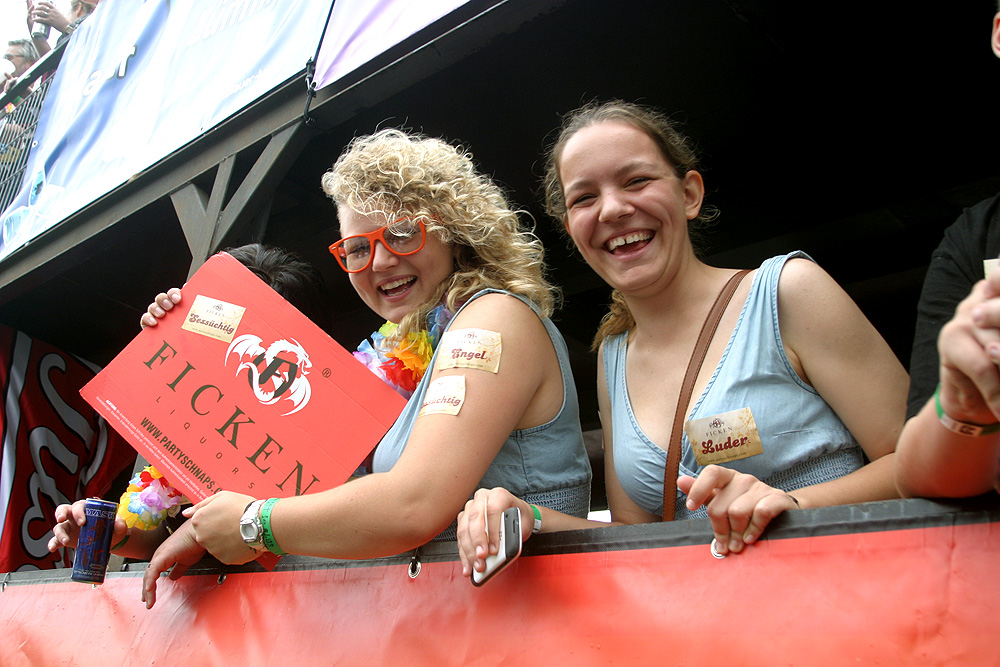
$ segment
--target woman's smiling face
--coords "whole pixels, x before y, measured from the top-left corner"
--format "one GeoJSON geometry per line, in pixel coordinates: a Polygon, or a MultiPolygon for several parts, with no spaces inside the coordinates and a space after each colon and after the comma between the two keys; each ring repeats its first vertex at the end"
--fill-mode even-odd
{"type": "Polygon", "coordinates": [[[653,140],[644,131],[624,121],[604,121],[584,128],[568,139],[559,157],[558,166],[567,210],[566,225],[568,232],[588,264],[612,286],[626,293],[641,289],[662,276],[677,264],[671,261],[684,252],[691,252],[687,224],[699,213],[703,195],[701,176],[694,170],[680,178],[653,140]]]}
{"type": "MultiPolygon", "coordinates": [[[[454,257],[452,248],[440,240],[436,234],[428,231],[424,247],[413,255],[401,256],[393,254],[380,241],[374,244],[370,266],[362,271],[348,274],[352,285],[365,303],[376,313],[390,322],[398,323],[401,319],[431,298],[440,286],[454,271],[454,257]]],[[[391,222],[382,214],[365,216],[342,206],[337,208],[342,238],[373,231],[391,222]]]]}

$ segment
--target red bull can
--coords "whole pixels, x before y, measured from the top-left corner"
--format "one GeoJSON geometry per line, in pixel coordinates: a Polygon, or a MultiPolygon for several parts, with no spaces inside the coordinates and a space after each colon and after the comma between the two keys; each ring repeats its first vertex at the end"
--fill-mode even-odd
{"type": "Polygon", "coordinates": [[[85,507],[86,523],[81,527],[74,560],[72,580],[83,583],[102,584],[105,578],[117,510],[117,503],[94,498],[87,499],[85,507]]]}

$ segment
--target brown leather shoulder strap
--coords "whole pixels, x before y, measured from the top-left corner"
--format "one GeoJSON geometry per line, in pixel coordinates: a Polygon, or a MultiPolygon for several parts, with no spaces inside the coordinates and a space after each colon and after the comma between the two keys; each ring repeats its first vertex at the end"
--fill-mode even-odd
{"type": "Polygon", "coordinates": [[[668,447],[664,478],[663,521],[674,521],[675,513],[677,481],[681,448],[681,441],[686,411],[696,380],[720,320],[739,284],[751,270],[742,270],[733,275],[727,282],[719,294],[701,330],[684,377],[675,413],[668,447]]]}

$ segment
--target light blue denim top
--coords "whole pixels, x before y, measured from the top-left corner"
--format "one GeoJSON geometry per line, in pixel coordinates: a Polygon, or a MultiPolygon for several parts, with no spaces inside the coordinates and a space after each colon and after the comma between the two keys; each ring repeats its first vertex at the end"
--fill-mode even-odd
{"type": "MultiPolygon", "coordinates": [[[[779,328],[777,297],[778,280],[786,260],[797,257],[812,259],[800,251],[766,260],[759,269],[728,345],[706,388],[688,418],[697,419],[749,407],[756,422],[764,453],[720,465],[752,475],[772,486],[788,491],[838,478],[863,466],[863,453],[855,438],[817,391],[798,378],[785,353],[779,328]]],[[[611,406],[615,472],[628,497],[648,512],[662,516],[663,479],[667,453],[645,436],[634,417],[628,396],[625,373],[627,333],[607,338],[603,345],[604,365],[611,406]]],[[[685,432],[682,439],[680,474],[697,476],[701,470],[685,432]]],[[[684,506],[685,495],[677,491],[676,520],[706,516],[705,508],[690,513],[684,506]]]]}
{"type": "MultiPolygon", "coordinates": [[[[561,334],[549,318],[541,318],[557,355],[563,386],[563,403],[557,415],[544,425],[512,431],[476,488],[503,487],[527,502],[548,507],[579,517],[587,517],[590,501],[591,469],[583,441],[579,417],[578,399],[565,342],[561,334]]],[[[427,371],[397,420],[378,445],[372,461],[375,473],[388,471],[401,456],[421,408],[431,376],[427,371]]],[[[487,289],[476,293],[456,314],[477,298],[490,293],[502,293],[519,299],[538,313],[536,306],[522,296],[499,290],[487,289]]],[[[441,538],[453,537],[453,530],[442,533],[441,538]]],[[[437,355],[437,349],[428,368],[433,368],[437,355]]]]}

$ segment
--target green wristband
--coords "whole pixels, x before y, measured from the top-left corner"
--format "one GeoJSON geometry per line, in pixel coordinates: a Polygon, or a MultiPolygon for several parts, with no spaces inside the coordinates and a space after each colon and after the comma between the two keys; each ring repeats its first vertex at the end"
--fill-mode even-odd
{"type": "Polygon", "coordinates": [[[961,422],[954,419],[945,413],[940,398],[940,383],[936,389],[934,395],[935,406],[937,415],[940,421],[945,428],[955,433],[965,436],[974,437],[990,435],[1000,431],[1000,423],[995,423],[984,425],[961,422]]]}
{"type": "Polygon", "coordinates": [[[270,498],[263,503],[260,512],[261,523],[263,534],[263,542],[266,548],[273,553],[280,556],[286,555],[286,552],[281,549],[277,543],[272,533],[270,523],[270,518],[273,507],[280,499],[274,498],[270,498]]]}
{"type": "Polygon", "coordinates": [[[110,548],[110,551],[113,552],[124,546],[128,541],[130,537],[130,531],[127,530],[126,534],[125,534],[124,538],[115,545],[110,548]]]}
{"type": "Polygon", "coordinates": [[[530,508],[531,507],[534,517],[534,522],[532,532],[534,534],[540,533],[542,525],[541,516],[539,508],[534,505],[529,503],[530,508]]]}

